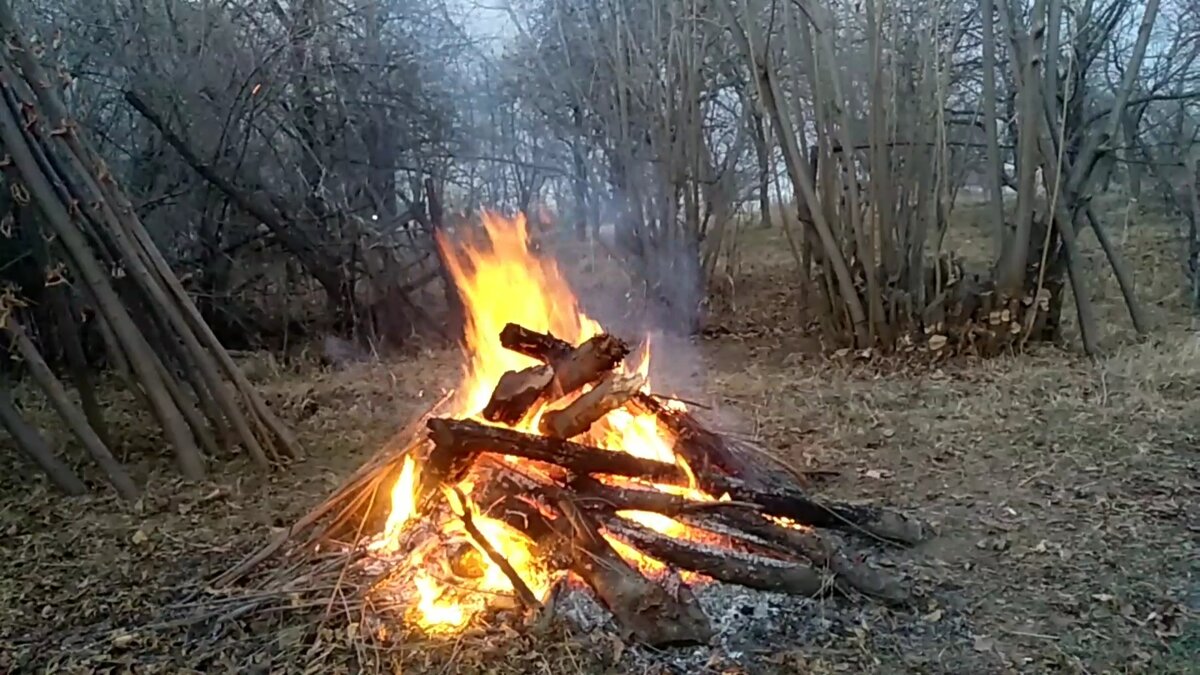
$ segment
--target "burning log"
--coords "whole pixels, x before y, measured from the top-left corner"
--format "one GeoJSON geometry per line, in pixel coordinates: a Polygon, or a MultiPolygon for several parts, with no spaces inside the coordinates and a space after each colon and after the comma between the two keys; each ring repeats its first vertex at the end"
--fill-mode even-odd
{"type": "MultiPolygon", "coordinates": [[[[721,436],[707,429],[688,411],[671,409],[650,394],[634,391],[627,402],[656,417],[662,425],[671,431],[675,438],[673,450],[696,470],[707,472],[714,468],[729,475],[736,476],[758,485],[775,487],[781,484],[774,474],[758,467],[757,463],[741,454],[721,436]]],[[[501,346],[536,359],[557,369],[567,368],[565,364],[578,359],[570,344],[548,333],[540,333],[509,322],[500,333],[501,346]]],[[[773,458],[762,453],[766,459],[802,484],[804,480],[773,458]]],[[[551,433],[543,428],[542,433],[551,433]]]]}
{"type": "MultiPolygon", "coordinates": [[[[452,487],[464,478],[480,452],[480,448],[464,446],[454,432],[441,423],[447,421],[441,418],[429,418],[426,423],[433,446],[422,468],[419,484],[415,494],[419,512],[425,513],[430,509],[434,497],[438,495],[442,486],[452,487]]],[[[484,429],[494,428],[472,423],[484,429]]]]}
{"type": "Polygon", "coordinates": [[[640,393],[632,399],[634,405],[657,418],[659,423],[671,431],[675,438],[673,450],[680,456],[684,457],[695,470],[709,472],[714,468],[724,473],[735,476],[758,476],[754,466],[733,452],[722,437],[708,430],[688,412],[669,408],[650,394],[640,393]]]}
{"type": "MultiPolygon", "coordinates": [[[[509,429],[487,426],[475,422],[433,418],[428,423],[438,444],[447,446],[447,454],[460,457],[457,462],[481,452],[505,454],[557,465],[576,474],[607,474],[677,485],[687,485],[687,474],[675,465],[584,445],[575,442],[532,435],[509,429]]],[[[931,534],[929,527],[920,521],[890,510],[873,506],[816,501],[795,488],[785,487],[766,490],[758,489],[739,479],[714,473],[695,474],[701,488],[711,495],[728,494],[732,500],[758,505],[765,514],[791,519],[801,525],[860,531],[881,539],[910,545],[926,540],[931,534]]]]}
{"type": "Polygon", "coordinates": [[[528,329],[513,323],[508,323],[500,333],[500,343],[505,348],[525,355],[548,364],[552,364],[566,359],[574,349],[573,345],[548,333],[542,333],[528,329]]]}
{"type": "Polygon", "coordinates": [[[930,538],[933,533],[928,524],[893,510],[867,505],[815,501],[796,488],[784,487],[764,490],[750,485],[741,479],[715,474],[697,475],[702,488],[711,494],[728,494],[732,500],[749,502],[760,506],[765,514],[790,519],[799,524],[861,532],[879,539],[907,545],[914,545],[930,538]]]}
{"type": "Polygon", "coordinates": [[[553,368],[547,365],[529,367],[520,371],[508,371],[502,375],[494,390],[491,398],[483,411],[483,418],[493,422],[499,422],[512,426],[517,425],[549,387],[555,376],[553,368]]]}
{"type": "MultiPolygon", "coordinates": [[[[591,337],[577,348],[572,348],[564,342],[568,349],[561,353],[555,348],[556,359],[541,366],[535,366],[519,371],[509,371],[502,376],[483,412],[485,420],[515,426],[539,400],[552,400],[560,398],[600,379],[615,368],[629,352],[629,348],[622,340],[607,334],[591,337]]],[[[519,336],[540,335],[517,327],[519,336]]]]}
{"type": "Polygon", "coordinates": [[[629,346],[618,338],[607,334],[601,334],[591,338],[576,348],[566,357],[551,364],[555,372],[555,376],[548,393],[551,398],[559,398],[577,390],[587,384],[593,383],[605,374],[614,369],[629,353],[629,346]]]}
{"type": "MultiPolygon", "coordinates": [[[[577,474],[609,474],[670,483],[686,481],[685,473],[676,465],[637,457],[632,455],[592,447],[565,440],[533,435],[506,428],[488,426],[477,422],[442,418],[429,419],[427,424],[439,448],[429,457],[431,466],[435,461],[434,454],[443,453],[437,460],[438,464],[445,464],[446,470],[436,468],[437,474],[453,476],[460,474],[449,467],[467,466],[476,454],[489,452],[514,456],[555,465],[577,474]]],[[[426,475],[430,474],[435,467],[428,467],[426,475]]]]}
{"type": "Polygon", "coordinates": [[[711,532],[726,535],[742,542],[788,555],[802,556],[818,567],[827,569],[835,575],[835,583],[843,592],[851,589],[891,604],[902,605],[910,601],[910,595],[895,579],[854,563],[841,552],[836,545],[809,529],[787,527],[765,518],[750,505],[740,502],[704,502],[652,490],[611,486],[587,477],[579,477],[571,485],[582,504],[609,511],[626,510],[650,511],[678,519],[686,525],[711,532]]]}
{"type": "Polygon", "coordinates": [[[543,414],[539,423],[539,431],[548,436],[561,439],[571,438],[587,432],[594,423],[610,412],[622,407],[638,394],[646,380],[641,375],[622,376],[610,371],[590,390],[562,409],[548,411],[543,414]]]}
{"type": "Polygon", "coordinates": [[[705,644],[713,635],[709,620],[689,593],[675,598],[663,587],[647,579],[625,561],[601,535],[595,523],[568,495],[555,494],[551,508],[558,513],[554,518],[548,517],[531,504],[510,495],[497,506],[508,523],[527,534],[543,548],[561,553],[568,559],[570,568],[584,580],[614,617],[625,637],[655,647],[705,644]]]}
{"type": "Polygon", "coordinates": [[[614,515],[604,521],[605,528],[626,543],[659,560],[675,567],[699,573],[717,580],[761,590],[809,596],[817,595],[830,586],[824,576],[810,566],[804,564],[729,550],[723,550],[691,542],[677,540],[614,515]]]}

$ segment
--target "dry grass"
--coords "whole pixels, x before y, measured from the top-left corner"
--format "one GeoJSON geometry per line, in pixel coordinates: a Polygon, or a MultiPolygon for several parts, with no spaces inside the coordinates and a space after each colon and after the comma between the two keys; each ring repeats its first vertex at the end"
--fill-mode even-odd
{"type": "MultiPolygon", "coordinates": [[[[807,633],[741,671],[728,666],[729,655],[713,655],[712,672],[1195,672],[1200,653],[1200,552],[1200,460],[1200,339],[1187,330],[1193,322],[1172,292],[1179,276],[1164,228],[1132,229],[1126,249],[1157,328],[1152,339],[1132,341],[1112,280],[1105,275],[1091,292],[1110,326],[1107,357],[1093,363],[1070,351],[1047,348],[1020,357],[946,364],[932,371],[902,364],[830,361],[805,354],[805,336],[795,334],[788,256],[773,232],[751,231],[744,247],[745,264],[730,286],[737,312],[720,318],[730,333],[700,345],[708,372],[707,391],[687,393],[714,403],[722,419],[758,436],[797,464],[839,470],[843,475],[823,489],[839,497],[883,500],[927,515],[943,528],[940,540],[896,558],[926,598],[915,613],[880,611],[871,625],[840,627],[816,638],[807,633]],[[968,627],[967,636],[937,626],[954,621],[968,627]]],[[[180,485],[160,462],[147,461],[157,442],[127,421],[122,434],[152,488],[138,505],[120,505],[111,496],[62,501],[10,471],[0,478],[1,596],[0,672],[44,670],[55,664],[83,672],[139,664],[155,672],[301,671],[307,661],[349,671],[360,657],[332,627],[299,640],[278,619],[250,618],[221,633],[135,629],[177,615],[198,580],[228,566],[325,495],[393,431],[455,381],[456,354],[430,353],[334,373],[304,367],[286,373],[266,362],[253,366],[276,407],[297,427],[311,458],[285,474],[261,475],[238,464],[203,485],[180,485]]],[[[628,672],[633,666],[606,639],[564,633],[553,638],[472,638],[456,644],[412,643],[390,655],[409,672],[628,672]]]]}

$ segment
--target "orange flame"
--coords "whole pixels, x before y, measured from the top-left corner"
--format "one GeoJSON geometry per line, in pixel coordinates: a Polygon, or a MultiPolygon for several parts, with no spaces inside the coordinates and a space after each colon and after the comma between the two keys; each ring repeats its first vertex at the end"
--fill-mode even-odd
{"type": "MultiPolygon", "coordinates": [[[[482,233],[471,241],[449,241],[439,235],[437,242],[465,308],[465,342],[468,359],[455,416],[476,418],[486,405],[501,375],[537,364],[530,358],[506,349],[499,342],[500,331],[510,322],[577,344],[603,332],[603,328],[581,310],[576,297],[555,263],[531,251],[526,219],[522,214],[510,219],[491,212],[482,215],[482,233]]],[[[455,632],[467,626],[474,615],[487,608],[489,599],[513,592],[511,581],[468,534],[460,517],[469,511],[477,530],[513,567],[537,597],[546,596],[554,577],[543,568],[532,541],[503,521],[489,518],[448,491],[452,514],[437,526],[443,546],[420,547],[404,561],[414,570],[410,580],[417,600],[412,610],[416,625],[430,633],[455,632]],[[480,555],[482,569],[451,584],[429,571],[456,541],[467,541],[480,555]]],[[[594,425],[585,440],[600,447],[679,465],[691,479],[691,487],[653,486],[661,490],[706,501],[713,498],[696,489],[690,467],[673,453],[670,435],[652,414],[619,408],[594,425]]],[[[371,546],[374,551],[392,554],[402,549],[401,537],[414,523],[418,466],[407,456],[391,495],[392,509],[381,537],[371,546]]],[[[694,539],[701,535],[673,518],[646,512],[621,512],[622,516],[668,536],[694,539]]],[[[647,573],[665,573],[666,565],[613,538],[606,537],[623,557],[647,573]]],[[[644,391],[649,392],[650,344],[633,370],[645,378],[644,391]]],[[[537,434],[537,420],[546,407],[543,403],[522,422],[520,430],[537,434]]],[[[458,487],[467,496],[478,476],[473,472],[458,487]]],[[[509,457],[508,461],[522,469],[526,461],[509,457]]],[[[450,562],[442,560],[443,570],[454,567],[450,562]]]]}

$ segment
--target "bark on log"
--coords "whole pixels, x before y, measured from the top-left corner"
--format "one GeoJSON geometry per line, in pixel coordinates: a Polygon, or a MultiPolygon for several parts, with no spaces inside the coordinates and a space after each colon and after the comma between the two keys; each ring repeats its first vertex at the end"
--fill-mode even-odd
{"type": "Polygon", "coordinates": [[[835,575],[834,583],[844,592],[852,589],[890,604],[901,605],[910,602],[911,596],[898,580],[853,562],[840,551],[837,546],[810,529],[797,529],[784,526],[764,518],[761,513],[741,502],[704,502],[652,490],[612,486],[588,477],[580,477],[570,484],[577,498],[584,506],[606,510],[632,510],[649,511],[675,518],[686,525],[734,538],[753,546],[793,556],[801,556],[819,568],[826,568],[835,575]]]}
{"type": "Polygon", "coordinates": [[[733,508],[686,516],[680,520],[688,525],[722,533],[727,533],[746,542],[745,534],[789,553],[802,556],[819,568],[828,569],[834,576],[834,584],[841,591],[848,594],[852,590],[892,605],[907,605],[912,599],[907,589],[895,578],[851,561],[835,544],[811,529],[795,529],[772,522],[749,510],[733,508]]]}
{"type": "Polygon", "coordinates": [[[483,411],[483,417],[489,421],[503,423],[510,426],[515,426],[524,418],[536,401],[540,399],[551,383],[554,377],[554,370],[550,365],[532,366],[520,371],[508,371],[502,375],[494,390],[491,398],[483,411]]]}
{"type": "Polygon", "coordinates": [[[547,393],[549,399],[553,400],[571,393],[586,385],[594,382],[617,366],[629,353],[628,345],[612,335],[602,334],[591,338],[572,351],[568,356],[552,364],[555,376],[547,393]]]}
{"type": "Polygon", "coordinates": [[[671,566],[699,573],[717,580],[760,590],[810,596],[817,595],[830,586],[825,577],[809,565],[727,550],[717,549],[701,544],[676,540],[614,515],[604,521],[604,527],[615,536],[637,549],[671,566]]]}
{"type": "MultiPolygon", "coordinates": [[[[587,446],[570,441],[533,435],[510,429],[489,426],[473,421],[442,418],[433,418],[427,422],[433,441],[448,455],[461,456],[468,460],[478,453],[493,453],[510,455],[555,465],[578,474],[607,474],[641,478],[675,484],[686,481],[685,473],[676,465],[640,458],[624,453],[587,446]]],[[[435,461],[431,454],[430,463],[435,461]]]]}
{"type": "Polygon", "coordinates": [[[558,514],[551,520],[530,504],[510,495],[495,508],[506,521],[529,536],[544,549],[562,554],[569,562],[570,568],[592,588],[601,602],[613,615],[626,640],[633,640],[654,647],[681,646],[707,643],[713,635],[708,618],[689,594],[674,597],[663,587],[647,579],[625,561],[602,536],[592,519],[568,497],[559,494],[551,506],[558,514]]]}
{"type": "MultiPolygon", "coordinates": [[[[777,488],[792,484],[803,487],[804,479],[764,451],[761,456],[747,457],[720,435],[708,430],[690,412],[671,409],[649,394],[638,392],[632,398],[633,405],[654,416],[676,437],[672,449],[697,472],[711,472],[715,470],[741,478],[763,488],[777,488]],[[760,466],[760,462],[772,464],[782,471],[769,471],[760,466]],[[787,480],[781,476],[790,476],[793,480],[787,480]]],[[[556,368],[563,368],[573,351],[570,344],[548,333],[540,333],[510,322],[501,332],[500,341],[505,348],[539,360],[556,368]]]]}
{"type": "MultiPolygon", "coordinates": [[[[556,465],[577,474],[608,474],[677,485],[688,485],[688,476],[678,466],[568,441],[532,435],[509,429],[487,426],[476,422],[447,419],[431,419],[427,424],[441,444],[454,447],[452,454],[463,455],[487,452],[516,456],[556,465]]],[[[756,504],[767,514],[791,519],[799,524],[863,532],[878,538],[910,545],[927,539],[933,534],[927,524],[898,512],[870,505],[858,505],[814,500],[798,489],[788,487],[761,491],[739,479],[717,474],[695,474],[700,487],[713,497],[729,493],[731,500],[756,504]]]]}
{"type": "MultiPolygon", "coordinates": [[[[480,446],[469,443],[462,435],[455,433],[453,424],[443,418],[432,418],[427,421],[430,439],[435,445],[421,467],[419,486],[416,497],[419,511],[424,514],[438,495],[442,485],[453,486],[463,479],[478,455],[482,450],[480,446]]],[[[469,423],[485,430],[491,428],[477,423],[469,423]]]]}
{"type": "Polygon", "coordinates": [[[750,502],[761,506],[764,513],[790,519],[800,524],[862,532],[874,537],[902,544],[913,545],[931,538],[933,533],[928,524],[899,512],[871,505],[848,504],[835,502],[823,502],[812,499],[799,490],[791,488],[782,488],[767,490],[758,489],[737,478],[714,474],[697,475],[701,486],[709,494],[717,495],[728,494],[732,500],[750,502]]]}
{"type": "Polygon", "coordinates": [[[610,371],[589,391],[580,396],[564,408],[544,412],[539,423],[539,431],[548,436],[561,439],[568,439],[582,434],[588,431],[594,423],[612,411],[622,407],[636,395],[645,384],[645,378],[639,375],[623,376],[610,371]]]}
{"type": "Polygon", "coordinates": [[[716,470],[734,476],[760,478],[753,466],[732,452],[723,438],[703,427],[690,413],[671,409],[649,394],[641,393],[633,398],[634,405],[646,413],[654,415],[662,425],[671,431],[675,438],[673,448],[676,454],[684,458],[696,472],[709,472],[716,470]]]}
{"type": "MultiPolygon", "coordinates": [[[[508,371],[501,377],[483,414],[485,419],[514,426],[522,420],[538,401],[550,401],[560,398],[600,379],[612,370],[628,353],[628,346],[620,340],[607,334],[601,334],[586,341],[578,347],[561,352],[555,347],[558,358],[541,366],[531,367],[521,371],[508,371]]],[[[501,335],[503,336],[510,326],[517,328],[519,335],[539,335],[509,324],[501,335]]]]}
{"type": "Polygon", "coordinates": [[[500,343],[505,348],[525,355],[551,365],[568,357],[574,349],[573,345],[548,333],[540,333],[513,323],[508,323],[500,334],[500,343]]]}
{"type": "Polygon", "coordinates": [[[470,503],[461,491],[456,486],[452,491],[458,502],[452,510],[459,519],[468,534],[491,561],[498,566],[509,580],[518,599],[528,610],[537,611],[542,609],[541,603],[505,556],[497,550],[475,524],[470,503]]]}
{"type": "MultiPolygon", "coordinates": [[[[90,424],[105,445],[111,448],[112,444],[102,410],[96,396],[91,369],[85,355],[76,312],[73,309],[70,293],[66,286],[47,289],[50,302],[55,316],[55,325],[58,330],[71,377],[79,394],[81,406],[90,424]]],[[[44,244],[41,258],[48,266],[50,261],[49,244],[44,244]]]]}
{"type": "Polygon", "coordinates": [[[40,467],[54,485],[62,492],[71,496],[79,496],[87,493],[87,488],[68,466],[57,458],[47,443],[38,431],[26,421],[16,408],[7,383],[0,383],[0,425],[8,431],[18,448],[40,467]]]}

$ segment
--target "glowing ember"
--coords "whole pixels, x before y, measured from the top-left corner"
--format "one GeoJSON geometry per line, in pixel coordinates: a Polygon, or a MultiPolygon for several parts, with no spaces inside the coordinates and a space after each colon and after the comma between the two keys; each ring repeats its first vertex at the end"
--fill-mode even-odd
{"type": "MultiPolygon", "coordinates": [[[[600,325],[580,311],[576,297],[554,263],[530,251],[525,216],[507,218],[489,213],[482,216],[483,236],[476,241],[452,242],[439,238],[438,242],[465,307],[465,340],[468,362],[454,416],[479,418],[503,373],[536,365],[532,359],[504,348],[499,341],[501,330],[510,322],[578,344],[604,331],[600,325]]],[[[512,582],[466,532],[460,516],[469,510],[473,523],[489,544],[508,561],[537,597],[545,597],[556,578],[541,566],[533,541],[506,523],[483,515],[472,503],[461,504],[452,491],[447,493],[452,513],[442,513],[440,522],[428,523],[438,535],[411,552],[397,569],[405,570],[415,598],[410,615],[416,625],[431,633],[455,632],[464,628],[475,614],[488,608],[498,595],[513,594],[512,582]],[[481,569],[469,576],[456,575],[452,584],[444,580],[455,565],[446,557],[463,541],[478,550],[481,569]]],[[[653,414],[618,408],[593,425],[585,441],[603,448],[679,465],[690,478],[691,470],[672,450],[670,438],[653,414]]],[[[370,548],[378,554],[396,554],[403,549],[404,535],[415,526],[418,466],[407,457],[391,494],[392,508],[383,532],[370,548]]],[[[699,540],[699,532],[669,517],[644,512],[623,512],[619,515],[671,537],[699,540]]],[[[667,566],[608,536],[618,553],[644,572],[662,574],[667,566]]],[[[520,430],[537,434],[537,420],[547,407],[541,402],[521,423],[520,430]]],[[[653,486],[698,500],[714,499],[695,488],[653,486]]],[[[475,468],[458,487],[465,496],[482,477],[475,468]]],[[[532,474],[539,474],[537,467],[524,460],[506,457],[510,465],[532,474]]],[[[644,377],[649,369],[650,351],[648,344],[634,370],[644,377]]],[[[682,403],[670,402],[672,408],[681,409],[682,403]]]]}

